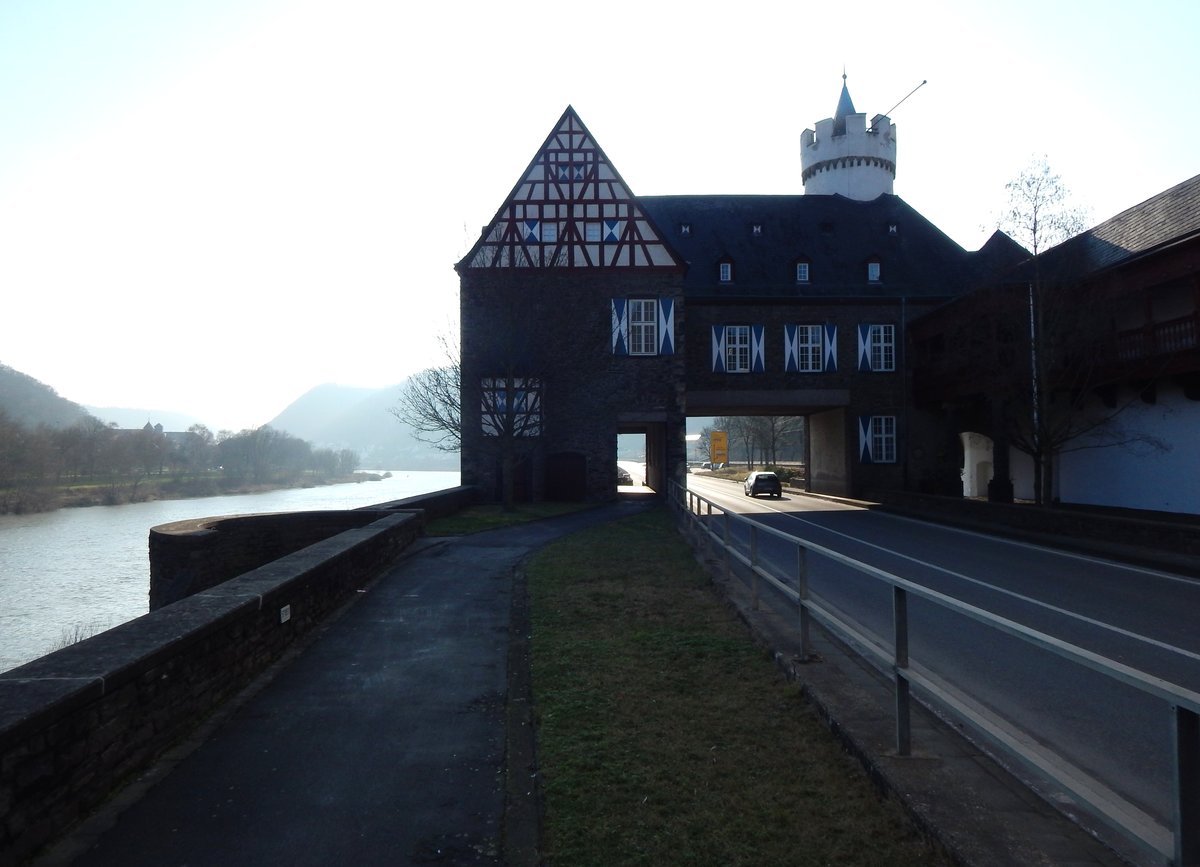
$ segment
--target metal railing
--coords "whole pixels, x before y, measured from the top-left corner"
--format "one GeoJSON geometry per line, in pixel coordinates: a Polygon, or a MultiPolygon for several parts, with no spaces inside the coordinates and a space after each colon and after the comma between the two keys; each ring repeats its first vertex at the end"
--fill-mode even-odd
{"type": "Polygon", "coordinates": [[[911,755],[911,686],[918,686],[988,741],[1058,783],[1115,827],[1175,865],[1200,865],[1200,694],[829,549],[724,510],[718,503],[672,482],[669,500],[691,533],[719,547],[725,568],[733,578],[735,561],[749,570],[751,603],[757,609],[763,589],[779,594],[796,606],[801,653],[812,658],[812,625],[817,622],[891,676],[894,684],[896,749],[900,756],[911,755]],[[1106,676],[1166,703],[1170,708],[1173,747],[1172,824],[1170,828],[1007,721],[999,719],[957,687],[909,658],[909,597],[917,597],[1106,676]],[[865,631],[832,606],[809,593],[810,560],[815,554],[890,586],[892,595],[892,633],[890,646],[865,631]],[[759,555],[760,540],[765,534],[795,548],[795,573],[790,579],[771,570],[759,555]],[[747,554],[732,543],[732,526],[741,524],[748,537],[747,554]]]}

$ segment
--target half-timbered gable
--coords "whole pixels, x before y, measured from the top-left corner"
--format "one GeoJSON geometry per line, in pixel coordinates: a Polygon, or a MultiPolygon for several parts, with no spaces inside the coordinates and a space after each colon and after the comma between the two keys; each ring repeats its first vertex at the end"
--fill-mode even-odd
{"type": "Polygon", "coordinates": [[[677,268],[679,263],[616,170],[573,109],[569,106],[465,261],[466,268],[551,268],[648,267],[677,268]]]}
{"type": "MultiPolygon", "coordinates": [[[[499,496],[505,459],[517,481],[515,494],[534,498],[603,499],[616,495],[616,439],[619,433],[643,433],[655,446],[647,457],[646,479],[660,490],[684,458],[683,345],[682,278],[686,268],[573,109],[568,107],[468,254],[459,263],[462,364],[463,482],[479,485],[488,497],[499,496]],[[505,426],[488,422],[483,383],[537,381],[539,422],[535,437],[504,437],[505,426]]],[[[491,403],[508,407],[517,395],[505,395],[491,403]]]]}

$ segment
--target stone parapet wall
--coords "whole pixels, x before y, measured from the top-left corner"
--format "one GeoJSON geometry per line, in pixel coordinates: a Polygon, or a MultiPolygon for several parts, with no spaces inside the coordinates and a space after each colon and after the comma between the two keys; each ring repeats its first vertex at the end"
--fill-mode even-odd
{"type": "Polygon", "coordinates": [[[149,610],[153,611],[346,530],[364,526],[393,510],[420,510],[429,518],[436,518],[459,510],[473,501],[476,492],[468,485],[357,509],[263,514],[198,518],[161,525],[151,529],[149,538],[150,584],[149,610]]]}
{"type": "MultiPolygon", "coordinates": [[[[155,611],[0,675],[0,865],[19,864],[85,816],[129,778],[186,735],[206,715],[237,692],[382,569],[421,534],[423,512],[368,509],[350,519],[364,525],[351,529],[324,514],[335,527],[324,539],[155,611]]],[[[290,516],[298,538],[314,530],[310,516],[290,516]]],[[[237,527],[240,542],[252,545],[243,534],[255,523],[237,527]]],[[[281,523],[272,521],[271,532],[283,532],[281,523]]],[[[220,536],[223,528],[202,531],[220,536]]]]}

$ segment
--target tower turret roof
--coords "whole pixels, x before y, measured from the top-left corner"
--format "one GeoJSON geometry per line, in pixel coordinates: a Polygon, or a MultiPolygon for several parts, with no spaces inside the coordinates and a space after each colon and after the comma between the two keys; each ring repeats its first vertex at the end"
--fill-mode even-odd
{"type": "Polygon", "coordinates": [[[845,134],[845,122],[847,117],[856,113],[846,82],[847,74],[843,72],[843,85],[836,110],[834,116],[834,135],[840,135],[845,134]]]}

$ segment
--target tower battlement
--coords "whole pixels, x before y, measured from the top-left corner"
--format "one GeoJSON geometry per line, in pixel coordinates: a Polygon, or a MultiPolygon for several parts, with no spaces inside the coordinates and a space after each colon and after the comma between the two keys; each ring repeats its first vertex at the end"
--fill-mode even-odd
{"type": "Polygon", "coordinates": [[[885,193],[892,194],[896,168],[896,129],[887,116],[876,115],[868,127],[865,113],[856,113],[844,83],[836,115],[817,122],[814,129],[805,129],[801,137],[801,168],[805,194],[822,195],[840,194],[852,199],[869,201],[885,193]]]}

